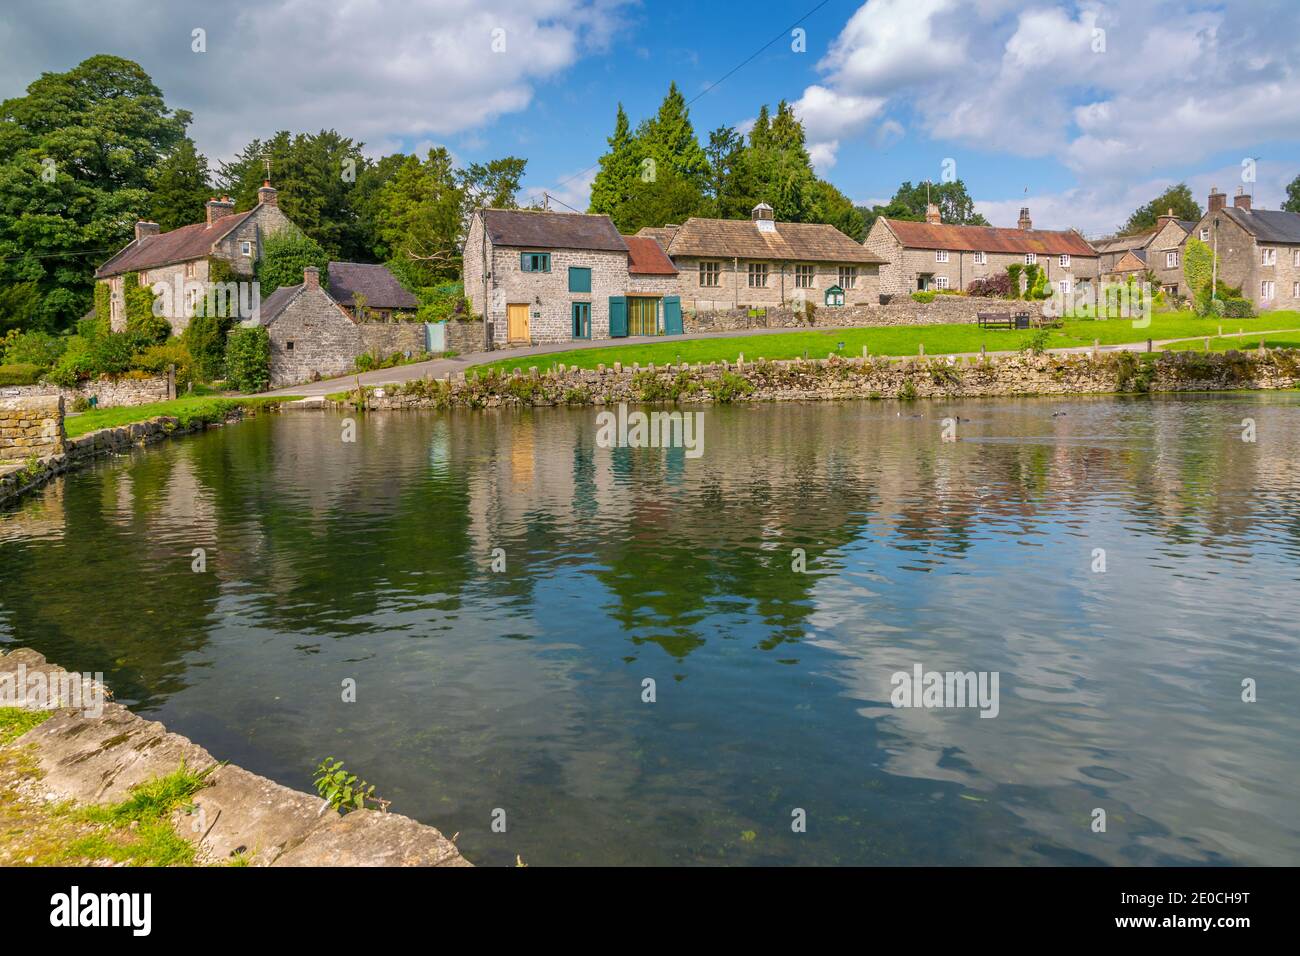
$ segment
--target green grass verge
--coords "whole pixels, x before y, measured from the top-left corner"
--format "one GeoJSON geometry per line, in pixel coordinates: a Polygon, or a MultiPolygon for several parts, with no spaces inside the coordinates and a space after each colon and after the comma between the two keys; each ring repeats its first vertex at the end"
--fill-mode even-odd
{"type": "Polygon", "coordinates": [[[200,396],[179,398],[171,401],[151,403],[136,406],[96,409],[65,419],[65,429],[68,437],[76,437],[99,429],[124,425],[164,416],[176,417],[184,428],[200,422],[214,423],[223,420],[230,412],[239,407],[255,408],[260,405],[292,401],[292,398],[261,399],[256,398],[232,399],[200,396]]]}
{"type": "MultiPolygon", "coordinates": [[[[504,359],[472,367],[476,370],[493,369],[507,372],[537,366],[541,371],[558,364],[589,369],[616,362],[670,364],[735,360],[742,353],[749,360],[759,359],[824,358],[833,351],[848,357],[860,356],[865,345],[873,356],[915,356],[923,343],[927,355],[979,352],[982,345],[989,351],[1015,351],[1033,335],[1033,331],[986,331],[971,323],[940,325],[857,329],[847,328],[687,340],[670,337],[654,343],[584,349],[504,359]]],[[[1132,319],[1068,320],[1062,328],[1050,330],[1048,348],[1086,347],[1097,340],[1106,345],[1218,334],[1220,326],[1225,333],[1300,326],[1300,312],[1274,312],[1263,318],[1243,319],[1198,318],[1190,312],[1154,314],[1148,327],[1136,328],[1132,319]]]]}
{"type": "MultiPolygon", "coordinates": [[[[1284,348],[1289,349],[1300,348],[1300,330],[1293,331],[1263,332],[1257,336],[1210,337],[1210,351],[1223,352],[1231,350],[1243,351],[1257,349],[1262,339],[1267,349],[1284,348]]],[[[1197,338],[1164,346],[1164,350],[1175,351],[1205,351],[1205,338],[1197,338]]]]}
{"type": "Polygon", "coordinates": [[[32,710],[14,707],[0,707],[0,745],[6,744],[42,723],[51,715],[51,711],[32,710]]]}

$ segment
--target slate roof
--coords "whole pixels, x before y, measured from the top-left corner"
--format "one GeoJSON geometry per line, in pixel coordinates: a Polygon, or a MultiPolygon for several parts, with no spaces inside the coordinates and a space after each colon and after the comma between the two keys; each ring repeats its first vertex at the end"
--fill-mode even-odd
{"type": "Polygon", "coordinates": [[[1100,253],[1108,253],[1125,251],[1133,249],[1143,248],[1156,236],[1158,229],[1153,228],[1136,233],[1110,237],[1093,241],[1092,246],[1100,253]]]}
{"type": "Polygon", "coordinates": [[[642,227],[635,235],[639,237],[646,237],[655,239],[665,250],[669,247],[673,238],[680,227],[679,225],[669,225],[662,227],[642,227]]]}
{"type": "Polygon", "coordinates": [[[824,224],[778,222],[774,232],[761,231],[752,220],[729,220],[697,218],[689,219],[677,229],[666,250],[671,257],[685,256],[701,258],[719,257],[800,262],[836,262],[866,264],[883,264],[887,261],[879,257],[832,226],[824,224]]]}
{"type": "Polygon", "coordinates": [[[267,326],[280,316],[287,307],[304,287],[304,282],[294,286],[281,286],[267,296],[262,299],[260,306],[260,314],[259,325],[267,326]]]}
{"type": "Polygon", "coordinates": [[[348,262],[329,262],[328,267],[328,292],[340,304],[347,307],[355,306],[355,296],[358,292],[363,295],[368,308],[413,310],[419,307],[418,299],[401,285],[389,269],[385,265],[348,262]]]}
{"type": "Polygon", "coordinates": [[[1300,214],[1277,210],[1248,210],[1231,206],[1220,210],[1259,241],[1289,244],[1300,244],[1300,214]]]}
{"type": "Polygon", "coordinates": [[[210,225],[205,222],[193,224],[131,242],[101,266],[95,273],[96,278],[103,278],[201,258],[209,254],[213,245],[246,220],[255,210],[224,216],[210,225]]]}
{"type": "Polygon", "coordinates": [[[1031,253],[1052,255],[1065,254],[1083,257],[1095,257],[1099,252],[1075,231],[1059,231],[931,223],[886,219],[886,223],[905,247],[912,248],[960,251],[977,251],[999,253],[1031,253]]]}
{"type": "Polygon", "coordinates": [[[610,218],[605,215],[574,214],[527,210],[484,209],[483,216],[489,238],[494,245],[544,250],[554,248],[627,253],[627,246],[610,218]]]}
{"type": "Polygon", "coordinates": [[[652,237],[637,235],[623,237],[629,251],[629,261],[628,270],[629,274],[675,276],[678,271],[658,241],[652,237]]]}

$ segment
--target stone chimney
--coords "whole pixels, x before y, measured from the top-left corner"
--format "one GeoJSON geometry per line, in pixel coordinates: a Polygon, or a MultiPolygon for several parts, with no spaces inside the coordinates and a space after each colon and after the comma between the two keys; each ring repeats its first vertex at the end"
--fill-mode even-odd
{"type": "Polygon", "coordinates": [[[160,232],[160,227],[158,223],[141,220],[135,224],[135,239],[138,242],[150,236],[157,236],[160,232]]]}
{"type": "Polygon", "coordinates": [[[1176,218],[1171,207],[1167,212],[1167,213],[1157,217],[1157,223],[1156,228],[1158,232],[1164,228],[1168,223],[1176,218]]]}
{"type": "Polygon", "coordinates": [[[1252,197],[1246,193],[1243,186],[1238,186],[1233,199],[1233,207],[1249,211],[1251,208],[1252,197]]]}
{"type": "Polygon", "coordinates": [[[1029,207],[1021,207],[1018,222],[1018,228],[1022,230],[1032,230],[1032,221],[1030,217],[1029,207]]]}
{"type": "Polygon", "coordinates": [[[316,289],[320,287],[320,276],[319,269],[313,266],[309,266],[304,269],[304,284],[307,289],[316,289]]]}
{"type": "Polygon", "coordinates": [[[762,232],[776,232],[773,208],[765,202],[761,202],[752,209],[752,219],[758,230],[762,232]]]}
{"type": "Polygon", "coordinates": [[[928,203],[926,210],[925,221],[929,224],[941,224],[942,222],[940,209],[938,205],[934,203],[928,203]]]}
{"type": "Polygon", "coordinates": [[[208,199],[206,204],[207,222],[209,226],[224,217],[234,213],[234,202],[229,197],[215,198],[208,199]]]}
{"type": "Polygon", "coordinates": [[[1216,186],[1212,186],[1208,200],[1208,212],[1212,213],[1223,209],[1226,204],[1226,195],[1218,190],[1216,186]]]}
{"type": "Polygon", "coordinates": [[[259,203],[274,206],[278,205],[278,191],[270,184],[269,180],[264,180],[263,184],[258,190],[257,194],[259,203]]]}

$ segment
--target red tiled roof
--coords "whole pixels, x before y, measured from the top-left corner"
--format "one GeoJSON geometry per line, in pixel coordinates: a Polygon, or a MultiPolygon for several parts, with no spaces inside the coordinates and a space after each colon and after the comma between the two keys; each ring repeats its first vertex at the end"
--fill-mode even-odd
{"type": "Polygon", "coordinates": [[[629,261],[628,270],[630,274],[655,275],[676,275],[678,271],[660,245],[655,239],[647,236],[622,236],[629,250],[629,261]]]}
{"type": "Polygon", "coordinates": [[[103,278],[201,258],[209,254],[213,245],[244,221],[254,210],[224,216],[210,225],[205,222],[185,226],[140,240],[134,240],[106,262],[96,272],[96,278],[103,278]]]}
{"type": "Polygon", "coordinates": [[[1077,232],[943,224],[886,219],[886,223],[905,247],[912,248],[1005,253],[1067,254],[1083,257],[1094,257],[1099,254],[1077,232]]]}

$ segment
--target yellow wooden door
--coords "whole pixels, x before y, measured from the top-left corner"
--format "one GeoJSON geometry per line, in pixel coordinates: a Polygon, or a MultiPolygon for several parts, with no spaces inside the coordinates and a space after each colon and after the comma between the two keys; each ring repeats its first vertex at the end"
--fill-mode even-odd
{"type": "Polygon", "coordinates": [[[508,341],[513,342],[529,342],[529,308],[527,304],[508,304],[508,341]]]}

